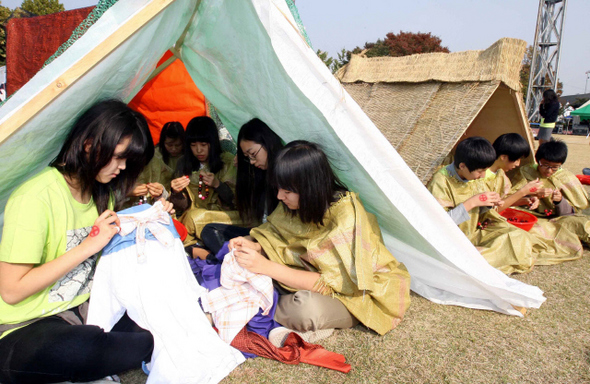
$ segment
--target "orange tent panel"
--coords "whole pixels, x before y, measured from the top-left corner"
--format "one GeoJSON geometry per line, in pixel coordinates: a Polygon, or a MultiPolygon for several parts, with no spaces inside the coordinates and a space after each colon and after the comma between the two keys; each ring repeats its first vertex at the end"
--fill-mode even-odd
{"type": "MultiPolygon", "coordinates": [[[[205,98],[194,83],[181,60],[177,59],[145,85],[129,104],[131,108],[142,113],[147,119],[154,143],[158,143],[162,126],[169,121],[178,121],[186,128],[187,123],[194,117],[207,115],[207,107],[205,98]]],[[[169,50],[158,62],[158,66],[164,62],[173,55],[169,50]]]]}

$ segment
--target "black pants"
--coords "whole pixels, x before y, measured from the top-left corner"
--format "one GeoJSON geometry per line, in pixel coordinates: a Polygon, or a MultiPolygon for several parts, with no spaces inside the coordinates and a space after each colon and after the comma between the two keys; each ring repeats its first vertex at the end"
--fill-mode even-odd
{"type": "Polygon", "coordinates": [[[251,228],[247,228],[224,224],[214,223],[211,224],[207,224],[203,229],[200,236],[206,248],[210,250],[215,256],[219,251],[225,242],[237,237],[249,235],[251,228]]]}
{"type": "Polygon", "coordinates": [[[141,329],[126,314],[115,326],[111,332],[105,332],[97,326],[83,325],[71,325],[61,318],[54,316],[49,317],[12,332],[0,340],[0,384],[55,383],[66,381],[81,382],[96,380],[132,369],[141,367],[141,361],[149,361],[153,348],[153,338],[150,332],[141,329]]]}

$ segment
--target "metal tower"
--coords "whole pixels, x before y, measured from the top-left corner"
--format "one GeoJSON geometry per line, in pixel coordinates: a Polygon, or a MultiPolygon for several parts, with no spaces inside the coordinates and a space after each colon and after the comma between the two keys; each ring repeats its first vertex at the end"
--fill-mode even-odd
{"type": "Polygon", "coordinates": [[[540,0],[533,49],[533,53],[526,102],[526,109],[528,118],[530,122],[536,122],[541,119],[538,112],[542,97],[543,92],[548,89],[552,89],[556,91],[558,80],[558,73],[563,26],[565,18],[567,0],[540,0]]]}

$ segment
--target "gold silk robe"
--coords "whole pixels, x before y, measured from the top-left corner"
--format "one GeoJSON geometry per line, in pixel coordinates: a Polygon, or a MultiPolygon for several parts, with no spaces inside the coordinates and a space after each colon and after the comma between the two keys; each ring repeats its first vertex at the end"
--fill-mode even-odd
{"type": "MultiPolygon", "coordinates": [[[[171,192],[171,181],[174,177],[175,172],[178,161],[183,157],[181,156],[174,158],[169,158],[169,164],[166,164],[163,160],[159,147],[155,148],[154,156],[151,161],[147,164],[139,176],[136,182],[136,185],[151,183],[158,183],[162,184],[166,191],[169,193],[171,192]]],[[[140,201],[140,197],[134,196],[129,198],[123,207],[129,207],[135,205],[140,201]]]]}
{"type": "MultiPolygon", "coordinates": [[[[539,172],[537,164],[530,164],[520,168],[518,172],[514,175],[512,182],[513,186],[511,190],[515,191],[521,188],[528,182],[538,178],[543,184],[543,188],[559,189],[563,196],[575,210],[577,214],[551,218],[550,221],[558,223],[572,232],[576,234],[579,239],[585,243],[590,244],[590,218],[581,212],[590,206],[587,192],[574,174],[564,169],[560,169],[548,178],[543,178],[539,172]]],[[[540,217],[545,217],[545,210],[555,210],[555,205],[550,197],[540,199],[539,207],[532,213],[540,217]]]]}
{"type": "MultiPolygon", "coordinates": [[[[355,193],[348,192],[328,209],[324,218],[324,225],[303,224],[298,217],[292,217],[281,203],[260,227],[253,228],[250,235],[259,242],[270,260],[296,269],[317,272],[321,275],[314,288],[325,294],[329,294],[343,303],[350,313],[366,326],[383,335],[400,323],[409,304],[410,277],[404,265],[398,262],[385,247],[376,218],[366,211],[355,193]]],[[[292,288],[282,285],[288,291],[297,291],[292,288]]]]}
{"type": "MultiPolygon", "coordinates": [[[[544,217],[538,217],[538,221],[529,232],[534,238],[534,251],[536,255],[536,265],[550,265],[577,259],[582,256],[583,248],[576,234],[565,227],[560,222],[553,220],[549,220],[544,217]]],[[[486,177],[487,183],[491,191],[494,182],[494,178],[502,178],[503,192],[497,191],[503,199],[512,194],[516,193],[520,188],[512,188],[512,184],[504,172],[501,168],[496,174],[489,172],[486,177]]],[[[529,210],[520,207],[512,207],[531,213],[529,210]]],[[[527,183],[520,183],[522,188],[527,183]]]]}
{"type": "MultiPolygon", "coordinates": [[[[218,223],[236,225],[242,225],[238,212],[234,209],[233,204],[230,206],[221,201],[217,193],[213,188],[209,188],[209,196],[204,199],[198,198],[199,178],[200,171],[195,171],[190,177],[190,183],[187,189],[192,202],[190,208],[178,219],[187,227],[188,235],[184,242],[185,246],[193,245],[199,240],[202,229],[208,224],[213,223],[218,223]]],[[[221,156],[224,165],[220,171],[214,175],[220,182],[228,185],[235,194],[236,176],[236,168],[234,165],[234,156],[230,153],[224,152],[221,156]]],[[[202,185],[202,195],[206,196],[205,185],[202,185]]],[[[205,167],[201,170],[209,172],[208,168],[205,167]]]]}
{"type": "Polygon", "coordinates": [[[175,158],[171,157],[169,159],[169,164],[166,164],[163,159],[159,148],[157,146],[154,153],[154,156],[144,169],[138,178],[136,184],[156,183],[155,182],[162,184],[167,191],[171,192],[171,181],[174,177],[174,176],[178,161],[182,158],[182,155],[175,158]]]}
{"type": "MultiPolygon", "coordinates": [[[[494,209],[483,209],[483,207],[476,207],[468,211],[470,219],[460,224],[459,227],[490,265],[507,274],[529,272],[533,267],[536,260],[536,255],[533,251],[534,239],[529,233],[512,225],[494,209]],[[479,223],[486,225],[482,227],[479,223]]],[[[508,179],[502,176],[498,176],[489,171],[484,178],[467,181],[459,180],[449,172],[448,167],[454,167],[452,164],[439,170],[428,184],[428,189],[447,212],[453,209],[473,196],[488,191],[494,191],[502,195],[511,189],[506,183],[508,179]]]]}

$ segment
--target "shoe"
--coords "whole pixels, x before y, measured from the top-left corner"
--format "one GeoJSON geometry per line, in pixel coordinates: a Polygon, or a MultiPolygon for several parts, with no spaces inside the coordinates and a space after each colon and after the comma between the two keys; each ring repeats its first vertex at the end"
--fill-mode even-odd
{"type": "Polygon", "coordinates": [[[584,168],[582,173],[584,174],[582,175],[590,175],[590,168],[584,168]]]}
{"type": "Polygon", "coordinates": [[[334,331],[334,328],[312,331],[308,331],[304,332],[296,331],[289,329],[285,327],[278,327],[270,331],[268,339],[275,347],[280,348],[282,347],[289,334],[293,332],[297,334],[305,341],[309,343],[315,343],[320,340],[324,339],[332,335],[334,331]]]}

